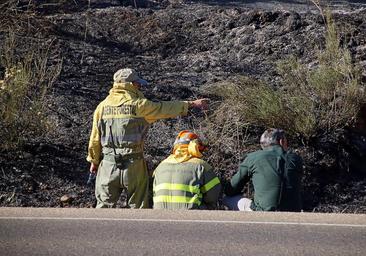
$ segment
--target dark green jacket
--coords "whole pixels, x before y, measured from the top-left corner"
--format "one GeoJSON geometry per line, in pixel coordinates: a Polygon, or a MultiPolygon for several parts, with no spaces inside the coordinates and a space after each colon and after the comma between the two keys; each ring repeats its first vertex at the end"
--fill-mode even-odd
{"type": "Polygon", "coordinates": [[[239,170],[232,178],[225,190],[226,195],[230,196],[240,194],[246,183],[251,179],[254,187],[254,198],[251,209],[261,211],[300,211],[302,206],[301,203],[301,191],[300,186],[302,171],[302,161],[301,157],[294,153],[290,152],[286,153],[281,146],[276,145],[248,154],[244,161],[240,165],[239,170]]]}

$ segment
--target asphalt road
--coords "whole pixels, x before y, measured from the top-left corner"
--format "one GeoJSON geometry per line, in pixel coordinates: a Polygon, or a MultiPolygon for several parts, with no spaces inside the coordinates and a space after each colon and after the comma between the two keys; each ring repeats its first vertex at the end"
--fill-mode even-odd
{"type": "Polygon", "coordinates": [[[225,211],[168,211],[146,210],[108,209],[99,210],[91,209],[22,208],[0,208],[0,255],[86,255],[90,256],[97,255],[318,255],[366,255],[366,215],[333,214],[289,213],[245,213],[225,211]]]}

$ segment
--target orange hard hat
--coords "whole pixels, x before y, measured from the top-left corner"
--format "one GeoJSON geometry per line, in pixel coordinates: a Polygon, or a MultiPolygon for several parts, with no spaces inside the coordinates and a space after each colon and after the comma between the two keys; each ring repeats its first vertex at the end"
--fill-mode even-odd
{"type": "Polygon", "coordinates": [[[192,141],[196,140],[198,142],[199,146],[198,148],[200,152],[204,151],[207,147],[200,139],[198,135],[195,133],[188,130],[184,130],[180,132],[176,138],[176,139],[174,143],[174,147],[178,145],[187,144],[187,145],[192,141]]]}

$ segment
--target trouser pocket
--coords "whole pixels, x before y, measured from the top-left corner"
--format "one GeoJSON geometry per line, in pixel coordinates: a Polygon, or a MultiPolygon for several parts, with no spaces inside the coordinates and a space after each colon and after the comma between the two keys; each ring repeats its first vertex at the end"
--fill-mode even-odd
{"type": "Polygon", "coordinates": [[[96,185],[95,192],[97,200],[97,208],[110,207],[114,207],[120,195],[119,178],[115,171],[115,164],[104,160],[102,160],[98,170],[96,181],[96,185]]]}

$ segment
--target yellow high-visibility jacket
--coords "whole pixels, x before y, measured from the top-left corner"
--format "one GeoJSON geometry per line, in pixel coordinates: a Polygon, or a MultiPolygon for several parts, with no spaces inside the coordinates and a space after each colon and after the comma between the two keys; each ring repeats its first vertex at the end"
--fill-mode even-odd
{"type": "Polygon", "coordinates": [[[215,209],[217,206],[218,197],[221,190],[221,183],[209,164],[203,160],[195,157],[183,162],[178,162],[172,154],[171,156],[161,162],[154,172],[153,195],[154,209],[215,209]]]}
{"type": "Polygon", "coordinates": [[[102,154],[120,154],[125,155],[139,153],[143,152],[144,137],[150,124],[160,119],[169,118],[187,114],[188,110],[188,102],[182,101],[172,101],[154,102],[146,99],[142,93],[130,83],[115,83],[109,93],[109,96],[98,105],[94,113],[92,130],[89,143],[87,161],[92,162],[97,165],[100,163],[102,154]]]}

